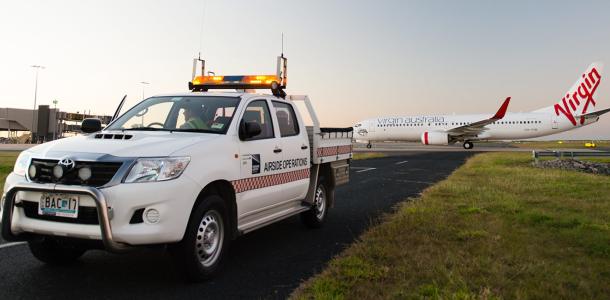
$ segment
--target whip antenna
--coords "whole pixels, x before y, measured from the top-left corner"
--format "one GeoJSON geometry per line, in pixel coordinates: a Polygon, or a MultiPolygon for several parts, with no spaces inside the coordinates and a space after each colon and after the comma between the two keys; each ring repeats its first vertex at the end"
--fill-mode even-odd
{"type": "Polygon", "coordinates": [[[204,31],[205,12],[205,0],[203,0],[202,3],[202,11],[201,20],[200,33],[199,38],[200,36],[199,47],[199,58],[200,58],[202,50],[203,37],[204,31]]]}

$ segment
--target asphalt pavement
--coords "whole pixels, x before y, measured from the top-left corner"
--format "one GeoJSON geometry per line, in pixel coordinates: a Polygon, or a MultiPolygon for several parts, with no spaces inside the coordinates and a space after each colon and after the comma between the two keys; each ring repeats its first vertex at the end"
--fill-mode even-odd
{"type": "Polygon", "coordinates": [[[199,284],[185,284],[175,270],[168,255],[161,249],[147,249],[128,254],[112,254],[96,250],[89,251],[74,265],[57,267],[46,265],[36,260],[30,253],[26,245],[0,243],[0,299],[62,298],[69,299],[162,299],[285,298],[301,283],[322,270],[331,258],[338,254],[357,238],[366,228],[378,221],[382,213],[391,212],[397,203],[417,195],[428,186],[445,178],[475,152],[428,152],[400,155],[353,162],[350,183],[337,189],[335,206],[329,213],[327,223],[320,229],[308,229],[301,224],[297,216],[247,234],[234,241],[226,257],[222,272],[215,279],[199,284]]]}

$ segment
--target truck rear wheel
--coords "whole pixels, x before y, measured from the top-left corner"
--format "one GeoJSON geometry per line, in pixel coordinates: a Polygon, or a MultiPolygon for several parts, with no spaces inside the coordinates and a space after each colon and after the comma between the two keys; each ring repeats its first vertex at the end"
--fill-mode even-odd
{"type": "Polygon", "coordinates": [[[316,188],[314,198],[314,203],[310,210],[303,212],[300,216],[302,221],[307,227],[314,228],[318,228],[322,226],[326,218],[328,211],[328,190],[324,178],[320,177],[319,181],[316,188]]]}
{"type": "Polygon", "coordinates": [[[216,195],[211,195],[206,197],[198,204],[190,218],[185,235],[182,241],[170,247],[170,251],[179,270],[186,277],[187,281],[198,282],[211,278],[218,270],[229,241],[227,233],[229,226],[226,211],[226,207],[222,198],[216,195]]]}
{"type": "Polygon", "coordinates": [[[33,256],[44,263],[56,265],[62,265],[72,263],[84,254],[87,249],[83,247],[66,243],[62,243],[52,238],[45,237],[40,240],[29,241],[28,245],[33,256]]]}

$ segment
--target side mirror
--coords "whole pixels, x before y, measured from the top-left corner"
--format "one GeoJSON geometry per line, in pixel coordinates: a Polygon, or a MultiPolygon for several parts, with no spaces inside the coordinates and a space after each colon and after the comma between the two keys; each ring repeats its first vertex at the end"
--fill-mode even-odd
{"type": "Polygon", "coordinates": [[[259,135],[262,131],[261,127],[259,123],[254,121],[250,121],[246,122],[242,120],[240,123],[239,134],[239,136],[241,140],[245,140],[253,137],[259,135]]]}
{"type": "Polygon", "coordinates": [[[94,118],[83,119],[81,126],[81,131],[85,133],[91,133],[100,131],[102,128],[101,120],[94,118]]]}

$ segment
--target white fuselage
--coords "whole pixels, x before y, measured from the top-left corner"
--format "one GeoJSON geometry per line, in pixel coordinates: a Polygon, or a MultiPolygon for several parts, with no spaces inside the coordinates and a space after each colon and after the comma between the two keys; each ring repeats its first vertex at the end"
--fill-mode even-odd
{"type": "Polygon", "coordinates": [[[578,79],[561,100],[550,106],[526,113],[507,113],[510,97],[507,98],[496,114],[446,115],[392,116],[368,119],[359,123],[354,126],[355,140],[368,142],[375,141],[421,141],[425,144],[445,145],[461,141],[465,142],[465,148],[469,149],[473,145],[467,141],[486,140],[510,140],[534,138],[558,133],[585,126],[597,122],[601,114],[608,113],[607,109],[594,112],[596,104],[594,97],[601,82],[603,63],[593,63],[578,79]]]}
{"type": "MultiPolygon", "coordinates": [[[[380,117],[363,121],[354,127],[355,137],[357,141],[420,141],[423,132],[443,132],[488,118],[490,114],[472,114],[470,115],[433,115],[380,117]]],[[[558,133],[594,123],[597,119],[580,124],[574,125],[567,119],[553,114],[541,112],[534,112],[530,113],[507,113],[504,118],[486,126],[487,130],[475,136],[467,138],[470,140],[510,140],[534,138],[558,133]]]]}

